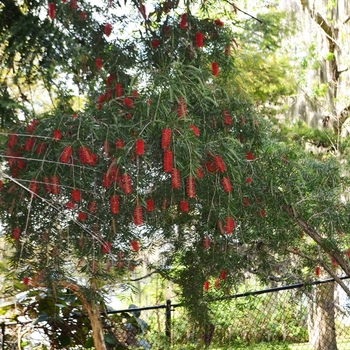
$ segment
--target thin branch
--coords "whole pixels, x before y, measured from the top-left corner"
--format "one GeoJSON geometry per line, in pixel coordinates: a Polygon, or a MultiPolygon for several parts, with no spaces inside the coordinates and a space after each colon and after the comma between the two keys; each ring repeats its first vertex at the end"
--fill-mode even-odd
{"type": "Polygon", "coordinates": [[[257,21],[261,24],[264,24],[262,23],[264,22],[259,19],[239,8],[233,3],[229,1],[227,1],[234,9],[235,12],[239,11],[240,12],[248,16],[257,21]]]}
{"type": "Polygon", "coordinates": [[[156,273],[158,273],[158,271],[157,270],[153,271],[141,277],[133,279],[128,279],[133,282],[138,281],[139,281],[146,278],[151,276],[152,275],[156,273]]]}

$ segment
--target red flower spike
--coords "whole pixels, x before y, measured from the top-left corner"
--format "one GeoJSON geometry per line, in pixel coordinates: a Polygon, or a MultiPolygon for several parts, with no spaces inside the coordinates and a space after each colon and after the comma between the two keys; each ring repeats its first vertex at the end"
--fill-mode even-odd
{"type": "Polygon", "coordinates": [[[221,280],[225,280],[227,275],[226,270],[222,270],[220,274],[220,278],[221,280]]]}
{"type": "Polygon", "coordinates": [[[60,130],[57,129],[53,131],[53,137],[54,141],[58,141],[61,140],[62,136],[62,134],[60,130]]]}
{"type": "Polygon", "coordinates": [[[233,230],[235,226],[235,223],[233,218],[231,217],[226,217],[225,222],[224,229],[226,234],[232,234],[233,230]]]}
{"type": "Polygon", "coordinates": [[[110,196],[110,210],[112,214],[118,214],[119,212],[119,199],[118,195],[114,194],[110,196]]]}
{"type": "Polygon", "coordinates": [[[163,164],[164,172],[169,173],[172,171],[173,167],[173,154],[171,150],[166,150],[164,151],[163,160],[163,164]]]}
{"type": "Polygon", "coordinates": [[[178,169],[174,168],[173,168],[171,172],[171,180],[172,188],[175,189],[179,189],[181,187],[180,172],[178,169]]]}
{"type": "Polygon", "coordinates": [[[47,145],[44,143],[39,143],[36,148],[36,154],[39,155],[40,155],[45,152],[46,148],[47,145]]]}
{"type": "Polygon", "coordinates": [[[121,83],[117,83],[115,86],[116,97],[122,97],[123,95],[123,87],[121,83]]]}
{"type": "Polygon", "coordinates": [[[75,0],[70,0],[70,5],[72,9],[77,9],[78,8],[77,1],[75,0]]]}
{"type": "Polygon", "coordinates": [[[131,176],[125,173],[121,175],[121,177],[123,192],[126,194],[130,194],[132,193],[131,176]]]}
{"type": "Polygon", "coordinates": [[[205,281],[203,285],[204,290],[207,291],[209,290],[210,286],[210,282],[209,281],[205,281]]]}
{"type": "Polygon", "coordinates": [[[134,106],[133,102],[130,98],[126,97],[124,99],[124,104],[127,108],[132,109],[134,106]]]}
{"type": "Polygon", "coordinates": [[[215,19],[214,22],[215,25],[219,27],[223,27],[224,26],[224,22],[223,22],[219,19],[215,19]]]}
{"type": "Polygon", "coordinates": [[[8,148],[12,149],[13,148],[14,148],[17,143],[18,137],[17,135],[12,133],[12,134],[9,135],[8,143],[7,144],[8,148]]]}
{"type": "Polygon", "coordinates": [[[185,13],[183,14],[182,14],[180,18],[180,22],[179,25],[180,29],[186,29],[187,27],[187,14],[185,13]]]}
{"type": "Polygon", "coordinates": [[[316,276],[320,276],[321,272],[321,268],[318,266],[316,266],[315,269],[315,274],[316,276]]]}
{"type": "Polygon", "coordinates": [[[29,187],[29,190],[32,196],[37,197],[37,193],[38,193],[39,186],[38,182],[34,179],[31,179],[29,187]]]}
{"type": "Polygon", "coordinates": [[[214,286],[217,290],[220,286],[220,280],[221,279],[217,278],[216,277],[214,286]]]}
{"type": "Polygon", "coordinates": [[[224,121],[224,125],[228,126],[232,125],[233,122],[228,110],[225,109],[223,112],[224,121]]]}
{"type": "Polygon", "coordinates": [[[180,98],[179,101],[179,103],[177,107],[177,113],[178,117],[183,117],[187,115],[187,106],[186,101],[182,98],[180,98]]]}
{"type": "Polygon", "coordinates": [[[83,212],[79,212],[78,215],[78,220],[81,221],[86,221],[87,217],[87,214],[83,212]]]}
{"type": "Polygon", "coordinates": [[[73,149],[72,148],[71,146],[65,146],[62,152],[60,157],[60,161],[63,163],[68,163],[72,154],[73,149]]]}
{"type": "Polygon", "coordinates": [[[161,148],[164,149],[168,149],[170,146],[171,142],[171,138],[172,134],[171,129],[167,128],[164,128],[162,131],[161,148]]]}
{"type": "Polygon", "coordinates": [[[255,158],[252,153],[253,152],[248,151],[247,153],[246,151],[246,157],[245,155],[246,160],[250,161],[255,159],[255,158]]]}
{"type": "Polygon", "coordinates": [[[188,212],[189,210],[189,205],[188,201],[184,200],[181,200],[179,204],[181,212],[188,212]]]}
{"type": "Polygon", "coordinates": [[[224,172],[226,171],[226,167],[224,162],[221,157],[222,156],[214,156],[214,161],[216,168],[219,172],[224,172]]]}
{"type": "Polygon", "coordinates": [[[117,150],[124,147],[124,144],[123,140],[119,139],[115,141],[115,146],[117,150]]]}
{"type": "Polygon", "coordinates": [[[52,175],[50,178],[51,191],[50,192],[54,195],[58,195],[60,191],[59,184],[59,179],[57,175],[52,175]]]}
{"type": "Polygon", "coordinates": [[[155,49],[159,46],[160,42],[158,39],[154,39],[151,41],[151,45],[152,49],[155,49]]]}
{"type": "Polygon", "coordinates": [[[81,194],[79,190],[80,189],[73,189],[71,192],[71,197],[74,202],[79,202],[81,199],[81,194]]]}
{"type": "Polygon", "coordinates": [[[19,227],[15,227],[12,231],[12,238],[16,240],[19,240],[21,232],[21,229],[19,227]]]}
{"type": "Polygon", "coordinates": [[[102,244],[101,251],[102,249],[102,253],[107,254],[109,254],[111,250],[111,243],[109,242],[105,242],[102,244]]]}
{"type": "Polygon", "coordinates": [[[29,152],[31,151],[33,147],[35,142],[35,138],[33,137],[31,137],[26,140],[24,148],[26,152],[27,151],[29,152]]]}
{"type": "Polygon", "coordinates": [[[199,48],[203,47],[204,43],[204,37],[203,33],[199,32],[198,31],[195,35],[196,45],[197,48],[199,48]]]}
{"type": "Polygon", "coordinates": [[[203,240],[203,248],[205,249],[209,249],[211,244],[211,241],[209,236],[205,236],[203,240]]]}
{"type": "Polygon", "coordinates": [[[232,186],[228,177],[223,177],[221,180],[222,185],[225,192],[228,193],[232,191],[232,186]]]}
{"type": "Polygon", "coordinates": [[[96,211],[97,205],[96,201],[91,201],[90,203],[89,201],[88,207],[88,211],[92,214],[94,214],[96,211]]]}
{"type": "Polygon", "coordinates": [[[110,86],[115,77],[115,75],[113,74],[109,74],[106,80],[106,86],[110,86]]]}
{"type": "Polygon", "coordinates": [[[188,127],[193,130],[194,136],[198,137],[200,134],[200,132],[198,128],[193,124],[192,124],[188,127]]]}
{"type": "Polygon", "coordinates": [[[70,201],[69,200],[66,204],[66,209],[71,210],[75,208],[75,203],[74,203],[70,201]]]}
{"type": "Polygon", "coordinates": [[[201,178],[205,175],[204,174],[202,168],[198,167],[196,170],[196,178],[200,179],[201,178]]]}
{"type": "Polygon", "coordinates": [[[137,226],[142,225],[143,221],[142,214],[142,206],[137,204],[134,210],[133,215],[134,224],[137,226]]]}
{"type": "Polygon", "coordinates": [[[82,146],[78,148],[78,155],[81,163],[84,164],[90,165],[92,166],[96,164],[97,159],[97,155],[93,154],[88,147],[82,146]]]}
{"type": "Polygon", "coordinates": [[[137,252],[140,249],[139,244],[137,240],[134,240],[130,242],[132,249],[132,250],[137,252]]]}
{"type": "Polygon", "coordinates": [[[264,211],[263,209],[259,211],[259,215],[262,217],[265,217],[266,215],[265,209],[264,211]]]}
{"type": "Polygon", "coordinates": [[[186,192],[188,197],[191,198],[195,198],[195,178],[191,176],[190,176],[186,178],[186,192]]]}
{"type": "Polygon", "coordinates": [[[79,17],[83,20],[85,21],[87,19],[87,15],[85,11],[81,11],[79,14],[79,17]]]}
{"type": "Polygon", "coordinates": [[[45,192],[47,193],[51,193],[51,189],[50,182],[48,177],[43,177],[42,181],[44,188],[45,192]]]}
{"type": "Polygon", "coordinates": [[[38,123],[39,123],[38,120],[34,119],[35,120],[32,120],[29,124],[26,129],[27,132],[30,133],[34,132],[35,129],[38,123]]]}
{"type": "Polygon", "coordinates": [[[95,63],[96,67],[98,70],[102,68],[103,66],[103,62],[102,58],[98,57],[95,59],[95,63]]]}
{"type": "Polygon", "coordinates": [[[217,62],[213,62],[211,66],[212,70],[212,74],[215,76],[218,76],[219,72],[219,67],[217,62]]]}
{"type": "Polygon", "coordinates": [[[109,37],[111,33],[113,28],[111,24],[110,23],[106,23],[104,26],[104,32],[107,37],[109,37]]]}
{"type": "Polygon", "coordinates": [[[148,212],[152,212],[154,209],[154,200],[152,199],[147,199],[146,202],[146,211],[148,212]]]}
{"type": "Polygon", "coordinates": [[[25,276],[24,278],[23,276],[22,283],[25,285],[29,285],[30,283],[30,278],[25,276]]]}
{"type": "Polygon", "coordinates": [[[53,3],[48,3],[48,16],[53,20],[55,17],[55,4],[53,3]]]}
{"type": "Polygon", "coordinates": [[[139,95],[137,90],[132,90],[131,93],[132,98],[134,99],[138,98],[138,94],[139,95]]]}
{"type": "Polygon", "coordinates": [[[103,173],[103,175],[102,184],[103,188],[109,188],[111,185],[111,180],[108,174],[107,173],[103,173]]]}
{"type": "Polygon", "coordinates": [[[207,171],[211,173],[215,172],[216,168],[214,163],[210,161],[209,161],[204,164],[204,165],[207,171]]]}
{"type": "Polygon", "coordinates": [[[145,155],[144,154],[144,147],[145,145],[143,140],[139,139],[138,139],[135,144],[135,152],[137,156],[145,155]]]}
{"type": "Polygon", "coordinates": [[[252,183],[253,179],[252,181],[252,178],[248,177],[247,179],[246,177],[245,183],[249,184],[252,183]]]}
{"type": "Polygon", "coordinates": [[[249,206],[250,203],[249,198],[245,197],[245,199],[244,197],[242,201],[244,205],[245,206],[249,206]]]}

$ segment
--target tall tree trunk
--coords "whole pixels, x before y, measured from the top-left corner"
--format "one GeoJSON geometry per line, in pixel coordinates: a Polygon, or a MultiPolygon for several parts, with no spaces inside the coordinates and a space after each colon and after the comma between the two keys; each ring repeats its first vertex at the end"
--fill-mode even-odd
{"type": "Polygon", "coordinates": [[[314,298],[310,298],[308,327],[309,329],[309,342],[314,350],[338,350],[337,345],[335,327],[335,317],[334,294],[335,282],[330,282],[315,286],[314,298]]]}
{"type": "Polygon", "coordinates": [[[92,331],[92,335],[94,343],[95,350],[107,350],[104,339],[104,334],[102,324],[99,307],[95,304],[89,305],[91,304],[84,305],[84,306],[88,314],[91,325],[92,331]]]}

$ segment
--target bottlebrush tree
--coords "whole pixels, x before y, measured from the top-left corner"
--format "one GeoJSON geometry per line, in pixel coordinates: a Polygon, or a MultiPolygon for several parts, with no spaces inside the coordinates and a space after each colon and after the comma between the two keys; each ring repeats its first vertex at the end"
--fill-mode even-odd
{"type": "MultiPolygon", "coordinates": [[[[86,86],[86,105],[75,111],[62,107],[65,100],[46,116],[39,116],[9,132],[2,154],[4,165],[1,187],[2,220],[8,241],[14,248],[12,265],[19,279],[31,287],[68,288],[79,297],[90,319],[96,349],[107,349],[100,317],[102,284],[110,283],[134,266],[139,251],[158,245],[165,257],[153,268],[180,284],[186,304],[199,316],[208,317],[203,299],[215,288],[224,295],[243,270],[265,276],[289,256],[300,255],[312,269],[316,265],[332,266],[325,257],[332,256],[344,270],[348,272],[347,257],[342,251],[347,244],[347,236],[338,233],[349,231],[348,204],[339,196],[348,183],[336,158],[315,159],[273,137],[269,124],[255,112],[253,106],[226,93],[228,72],[235,69],[234,53],[236,48],[232,28],[217,18],[202,18],[192,14],[190,3],[185,11],[160,5],[150,14],[137,2],[136,8],[143,23],[138,37],[116,38],[99,51],[89,50],[89,56],[71,66],[76,81],[86,86]],[[302,230],[311,237],[310,241],[300,239],[302,230]]],[[[48,15],[54,27],[72,25],[64,16],[67,5],[78,21],[89,21],[89,12],[72,2],[50,5],[48,15]],[[75,16],[78,10],[86,15],[75,16]]],[[[115,23],[100,25],[100,37],[110,36],[115,23]]],[[[299,267],[296,262],[292,268],[296,272],[299,267]]]]}

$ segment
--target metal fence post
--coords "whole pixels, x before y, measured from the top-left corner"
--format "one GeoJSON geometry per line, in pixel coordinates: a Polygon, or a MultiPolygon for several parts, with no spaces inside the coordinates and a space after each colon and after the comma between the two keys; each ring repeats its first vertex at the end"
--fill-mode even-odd
{"type": "Polygon", "coordinates": [[[165,333],[169,340],[170,343],[171,341],[171,301],[169,298],[166,302],[166,313],[165,311],[166,316],[165,329],[165,333]]]}

